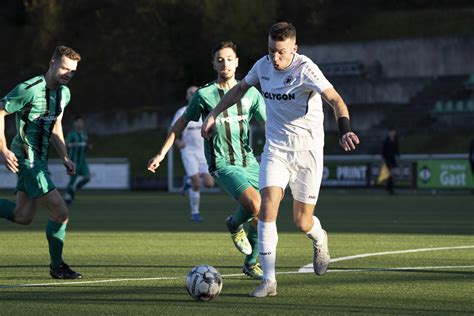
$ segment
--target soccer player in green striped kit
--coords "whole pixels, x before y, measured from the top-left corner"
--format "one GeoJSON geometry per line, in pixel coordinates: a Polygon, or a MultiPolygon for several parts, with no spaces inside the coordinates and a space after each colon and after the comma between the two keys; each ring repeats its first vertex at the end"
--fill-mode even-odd
{"type": "Polygon", "coordinates": [[[76,173],[70,176],[70,180],[67,186],[66,192],[64,199],[69,205],[74,199],[76,190],[80,189],[86,185],[90,180],[90,173],[88,164],[86,160],[85,154],[90,145],[88,142],[88,136],[86,131],[84,128],[84,119],[80,116],[76,116],[74,119],[74,129],[67,134],[66,139],[66,145],[68,149],[68,154],[70,158],[76,165],[76,173]],[[76,184],[79,175],[82,177],[76,184]]]}
{"type": "Polygon", "coordinates": [[[67,85],[76,71],[78,63],[81,59],[80,55],[72,49],[64,46],[57,46],[49,63],[49,68],[46,74],[38,76],[19,84],[0,101],[0,160],[4,160],[7,168],[17,174],[16,203],[5,199],[0,199],[0,217],[21,225],[27,225],[31,223],[38,207],[43,206],[48,210],[48,222],[46,228],[46,233],[51,261],[50,268],[50,275],[57,279],[80,279],[82,275],[71,270],[62,257],[65,233],[68,220],[68,209],[61,195],[52,182],[48,172],[48,149],[51,142],[54,146],[69,175],[75,174],[75,165],[68,156],[65,144],[61,122],[65,108],[70,100],[70,92],[67,85]],[[16,119],[17,134],[13,139],[10,150],[7,146],[5,136],[5,116],[15,113],[16,119]]]}
{"type": "MultiPolygon", "coordinates": [[[[263,98],[256,88],[250,88],[243,98],[218,117],[215,132],[210,139],[205,140],[204,149],[210,173],[222,189],[240,203],[233,215],[227,217],[226,223],[235,246],[238,250],[246,255],[243,272],[253,278],[261,280],[263,273],[257,261],[258,254],[256,220],[260,207],[260,195],[258,191],[258,182],[259,166],[249,145],[248,133],[250,120],[254,118],[263,124],[265,120],[265,104],[263,98]],[[247,221],[251,221],[247,235],[242,227],[247,221]]],[[[155,172],[176,138],[178,138],[187,125],[189,121],[197,121],[202,117],[206,117],[227,91],[238,83],[235,77],[235,72],[238,65],[238,60],[235,43],[229,42],[222,42],[212,50],[213,66],[217,73],[217,80],[202,87],[195,92],[184,113],[173,126],[159,153],[148,162],[148,170],[155,172]]]]}

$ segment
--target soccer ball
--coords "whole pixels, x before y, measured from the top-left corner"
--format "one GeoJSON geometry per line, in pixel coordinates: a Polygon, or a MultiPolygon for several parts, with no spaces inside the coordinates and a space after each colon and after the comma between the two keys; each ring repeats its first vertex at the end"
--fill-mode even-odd
{"type": "Polygon", "coordinates": [[[214,267],[207,265],[200,265],[191,269],[186,278],[186,288],[191,297],[195,300],[207,301],[212,299],[218,296],[222,289],[223,283],[222,278],[220,274],[214,267]]]}

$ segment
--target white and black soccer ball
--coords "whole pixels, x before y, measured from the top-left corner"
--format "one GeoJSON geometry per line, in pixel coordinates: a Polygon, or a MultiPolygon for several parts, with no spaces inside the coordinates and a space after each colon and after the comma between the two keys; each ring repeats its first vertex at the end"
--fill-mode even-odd
{"type": "Polygon", "coordinates": [[[207,301],[212,299],[218,296],[222,289],[223,283],[222,278],[219,272],[213,267],[209,265],[200,265],[191,269],[186,278],[186,288],[191,297],[195,300],[207,301]]]}

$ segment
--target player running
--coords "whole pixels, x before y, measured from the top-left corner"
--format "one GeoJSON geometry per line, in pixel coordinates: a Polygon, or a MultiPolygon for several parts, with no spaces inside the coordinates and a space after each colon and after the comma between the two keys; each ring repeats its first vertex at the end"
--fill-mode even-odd
{"type": "MultiPolygon", "coordinates": [[[[187,175],[184,181],[184,191],[187,191],[191,210],[191,221],[196,222],[204,221],[199,209],[200,203],[200,193],[201,181],[206,187],[210,187],[214,186],[214,180],[208,172],[208,167],[204,153],[204,144],[200,129],[202,124],[202,118],[195,122],[190,120],[182,132],[181,138],[176,138],[175,144],[180,150],[181,158],[187,175]],[[190,189],[185,189],[188,185],[190,189]],[[190,181],[189,184],[185,182],[190,181]]],[[[176,122],[184,113],[186,106],[182,106],[175,114],[172,120],[171,125],[173,126],[176,122]]],[[[190,86],[186,92],[186,100],[189,102],[192,96],[197,89],[197,86],[190,86]]]]}
{"type": "Polygon", "coordinates": [[[67,134],[65,142],[68,149],[68,154],[71,159],[76,165],[76,173],[70,176],[70,180],[67,186],[64,198],[67,204],[71,204],[75,197],[75,191],[85,186],[91,179],[89,167],[85,155],[86,151],[92,147],[88,142],[88,136],[84,126],[84,119],[80,116],[76,116],[74,119],[74,129],[67,134]],[[79,175],[82,177],[76,184],[79,175]]]}
{"type": "MultiPolygon", "coordinates": [[[[227,218],[226,223],[235,246],[246,255],[243,272],[253,278],[261,280],[263,276],[262,270],[257,262],[258,251],[257,244],[258,240],[257,235],[256,220],[260,207],[260,195],[258,191],[258,180],[259,166],[249,145],[248,135],[250,126],[249,122],[254,118],[263,124],[265,120],[265,112],[264,101],[260,93],[254,88],[250,88],[242,98],[216,118],[216,132],[204,142],[206,159],[209,166],[209,171],[221,188],[240,203],[237,210],[227,218]],[[251,220],[247,235],[243,228],[243,224],[251,220]]],[[[172,127],[159,153],[148,161],[148,170],[154,173],[177,137],[178,137],[190,121],[197,121],[210,112],[229,89],[239,83],[235,78],[235,72],[238,65],[236,46],[233,42],[222,42],[212,50],[213,66],[217,74],[217,80],[207,84],[194,94],[184,113],[172,127]]]]}
{"type": "Polygon", "coordinates": [[[0,199],[0,217],[21,225],[27,225],[31,223],[38,207],[43,206],[47,208],[49,217],[46,229],[46,233],[51,261],[50,268],[50,275],[57,279],[81,279],[82,275],[71,270],[62,257],[64,240],[68,221],[68,209],[61,195],[52,182],[48,172],[48,149],[51,141],[68,172],[72,176],[75,172],[75,165],[68,156],[65,144],[61,122],[65,108],[70,100],[70,92],[67,85],[76,71],[78,63],[81,59],[80,55],[69,47],[59,46],[55,50],[49,64],[49,68],[46,74],[38,76],[19,84],[0,101],[0,158],[4,159],[6,167],[18,176],[16,191],[16,204],[8,200],[0,199]],[[5,116],[16,113],[17,134],[13,139],[10,152],[7,146],[4,132],[5,116]]]}
{"type": "Polygon", "coordinates": [[[313,260],[314,270],[317,275],[323,275],[327,270],[330,259],[327,234],[323,229],[318,218],[313,215],[322,179],[324,134],[322,101],[321,96],[329,103],[334,110],[339,129],[340,143],[345,151],[353,150],[359,142],[358,138],[350,129],[348,108],[340,96],[316,65],[306,56],[297,54],[296,31],[292,24],[281,22],[273,25],[270,30],[268,40],[269,54],[256,62],[243,81],[233,87],[209,114],[202,127],[203,137],[210,137],[213,128],[217,128],[218,115],[240,99],[252,86],[260,84],[267,108],[266,142],[262,158],[259,182],[262,196],[262,203],[258,226],[260,256],[264,277],[262,284],[253,291],[249,296],[258,297],[273,296],[277,294],[277,284],[275,276],[276,249],[278,238],[276,222],[280,202],[284,195],[285,187],[289,184],[293,197],[293,219],[297,227],[313,241],[314,255],[313,260]]]}

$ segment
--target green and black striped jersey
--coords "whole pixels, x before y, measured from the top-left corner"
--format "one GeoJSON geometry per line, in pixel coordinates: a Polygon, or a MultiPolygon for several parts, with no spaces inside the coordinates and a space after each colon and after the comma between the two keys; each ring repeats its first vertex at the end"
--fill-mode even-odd
{"type": "MultiPolygon", "coordinates": [[[[213,136],[209,139],[205,139],[205,153],[210,173],[216,170],[221,166],[233,165],[246,167],[249,160],[255,160],[253,152],[249,145],[249,124],[253,117],[258,121],[264,122],[266,117],[264,99],[256,88],[251,87],[244,96],[238,103],[233,105],[219,115],[216,119],[216,123],[213,136]]],[[[201,116],[204,120],[210,112],[218,103],[227,91],[220,89],[214,81],[197,90],[188,104],[184,115],[187,120],[192,121],[198,121],[201,116]]]]}
{"type": "Polygon", "coordinates": [[[87,149],[88,143],[88,134],[84,131],[81,132],[74,130],[67,134],[65,141],[68,148],[68,154],[71,160],[77,165],[85,162],[85,153],[87,149]]]}
{"type": "Polygon", "coordinates": [[[11,149],[15,154],[19,160],[29,159],[30,163],[36,160],[47,161],[48,152],[51,134],[57,119],[69,102],[70,100],[70,91],[66,86],[62,85],[56,90],[51,90],[47,88],[45,78],[41,75],[19,84],[2,99],[6,111],[11,114],[15,113],[17,134],[12,141],[11,149]]]}

